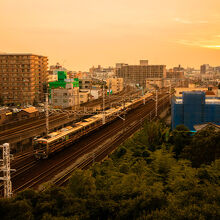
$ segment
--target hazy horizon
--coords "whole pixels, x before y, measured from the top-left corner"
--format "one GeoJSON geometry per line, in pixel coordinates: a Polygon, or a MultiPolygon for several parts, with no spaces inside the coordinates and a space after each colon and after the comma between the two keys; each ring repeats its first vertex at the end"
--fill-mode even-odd
{"type": "Polygon", "coordinates": [[[1,0],[0,5],[0,28],[1,32],[0,39],[0,52],[13,53],[33,53],[48,56],[50,65],[54,65],[58,62],[71,70],[76,70],[87,71],[92,65],[113,66],[119,62],[131,64],[138,64],[140,59],[148,59],[150,64],[164,64],[169,68],[180,64],[186,67],[188,66],[197,68],[201,65],[207,63],[213,66],[220,66],[219,60],[220,54],[220,0],[212,0],[212,4],[205,0],[187,0],[183,1],[169,0],[165,1],[159,0],[152,1],[148,0],[112,0],[111,2],[106,0],[86,0],[82,1],[74,0],[49,0],[45,1],[41,0],[36,1],[32,0],[13,0],[9,1],[5,0],[1,0]]]}

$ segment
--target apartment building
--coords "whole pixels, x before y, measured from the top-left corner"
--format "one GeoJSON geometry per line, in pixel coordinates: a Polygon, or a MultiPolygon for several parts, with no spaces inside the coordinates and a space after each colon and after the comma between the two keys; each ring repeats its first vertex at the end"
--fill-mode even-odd
{"type": "Polygon", "coordinates": [[[117,93],[123,90],[124,86],[124,80],[123,78],[119,78],[113,77],[115,78],[111,78],[107,79],[106,83],[107,82],[108,91],[111,91],[113,93],[117,93]]]}
{"type": "Polygon", "coordinates": [[[103,67],[100,65],[99,64],[97,68],[93,66],[93,67],[89,69],[91,76],[97,79],[102,80],[106,80],[108,78],[115,76],[115,68],[111,67],[103,67]]]}
{"type": "Polygon", "coordinates": [[[166,75],[166,66],[164,65],[149,65],[147,60],[141,60],[140,63],[140,65],[123,65],[119,66],[119,64],[116,69],[116,73],[117,77],[122,78],[123,78],[126,84],[134,84],[132,85],[138,84],[141,86],[145,87],[146,85],[146,80],[149,79],[155,78],[160,79],[164,78],[166,75]]]}
{"type": "Polygon", "coordinates": [[[184,79],[184,72],[182,71],[175,71],[172,69],[168,69],[170,70],[167,70],[166,74],[166,78],[169,79],[184,79]]]}
{"type": "Polygon", "coordinates": [[[44,101],[44,93],[46,92],[48,79],[48,74],[47,70],[48,66],[48,61],[47,57],[31,54],[0,54],[0,98],[4,105],[10,104],[17,105],[24,105],[29,104],[33,105],[35,103],[44,101]]]}
{"type": "Polygon", "coordinates": [[[200,66],[200,72],[201,74],[205,74],[209,72],[212,68],[209,64],[204,64],[200,66]]]}

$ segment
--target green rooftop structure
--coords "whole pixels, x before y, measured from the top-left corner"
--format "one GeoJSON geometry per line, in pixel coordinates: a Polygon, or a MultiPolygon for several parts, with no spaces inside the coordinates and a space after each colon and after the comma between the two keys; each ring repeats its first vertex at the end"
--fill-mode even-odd
{"type": "Polygon", "coordinates": [[[67,83],[68,84],[72,84],[74,88],[75,87],[79,87],[79,80],[78,78],[74,78],[74,82],[72,79],[67,79],[67,73],[64,71],[58,71],[58,80],[59,81],[49,82],[49,97],[51,97],[51,89],[60,88],[66,88],[67,83]]]}

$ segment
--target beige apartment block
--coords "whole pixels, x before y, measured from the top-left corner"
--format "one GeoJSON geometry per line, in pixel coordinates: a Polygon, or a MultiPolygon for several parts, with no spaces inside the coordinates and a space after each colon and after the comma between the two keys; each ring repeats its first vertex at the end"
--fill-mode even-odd
{"type": "Polygon", "coordinates": [[[48,81],[48,74],[47,70],[48,66],[48,61],[47,57],[31,54],[0,54],[0,98],[3,104],[9,104],[20,105],[33,104],[39,102],[43,102],[44,100],[46,90],[48,81]]]}
{"type": "Polygon", "coordinates": [[[117,93],[123,90],[124,86],[124,79],[122,78],[108,78],[106,82],[107,82],[108,91],[109,89],[111,92],[111,89],[113,93],[117,93]]]}
{"type": "Polygon", "coordinates": [[[80,104],[85,103],[89,101],[90,93],[88,90],[80,90],[79,95],[79,100],[80,104]]]}
{"type": "Polygon", "coordinates": [[[160,78],[148,78],[146,81],[146,88],[150,90],[159,89],[157,88],[161,89],[164,85],[164,80],[160,78]]]}
{"type": "Polygon", "coordinates": [[[164,65],[148,65],[148,61],[144,60],[140,60],[140,65],[121,65],[121,67],[117,68],[116,69],[116,73],[117,77],[123,78],[126,84],[134,84],[132,85],[138,84],[141,86],[145,87],[146,85],[146,81],[149,77],[150,79],[155,78],[161,78],[161,79],[166,77],[166,66],[164,65]]]}
{"type": "Polygon", "coordinates": [[[167,70],[166,73],[166,78],[169,79],[184,79],[184,72],[182,71],[174,71],[171,69],[169,70],[167,70]]]}
{"type": "Polygon", "coordinates": [[[71,107],[77,105],[79,105],[79,88],[77,87],[72,87],[74,86],[70,83],[66,85],[66,88],[56,88],[51,90],[51,103],[53,107],[64,108],[71,107]]]}

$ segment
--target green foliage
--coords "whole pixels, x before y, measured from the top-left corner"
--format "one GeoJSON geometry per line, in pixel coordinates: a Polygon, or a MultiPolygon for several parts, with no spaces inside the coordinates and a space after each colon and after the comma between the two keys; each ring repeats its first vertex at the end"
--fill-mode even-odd
{"type": "Polygon", "coordinates": [[[76,197],[86,198],[93,195],[94,194],[96,189],[94,176],[92,177],[90,172],[88,171],[76,170],[72,176],[69,182],[68,189],[71,194],[76,197]]]}
{"type": "Polygon", "coordinates": [[[73,174],[66,188],[51,187],[44,192],[38,193],[32,190],[27,190],[18,194],[17,196],[9,200],[0,200],[0,212],[4,219],[45,219],[65,220],[72,219],[76,220],[81,219],[157,219],[182,219],[220,219],[220,160],[218,160],[219,146],[219,133],[209,130],[202,131],[191,137],[186,127],[179,126],[171,134],[169,129],[159,122],[154,122],[149,124],[145,124],[142,130],[136,133],[115,151],[109,158],[101,163],[96,163],[88,170],[84,171],[80,170],[76,170],[73,174]]]}
{"type": "Polygon", "coordinates": [[[207,128],[207,129],[197,132],[193,137],[190,145],[186,146],[183,151],[182,156],[183,157],[192,161],[192,165],[195,167],[199,167],[202,164],[209,164],[216,159],[220,157],[220,132],[216,132],[213,128],[207,128]]]}
{"type": "Polygon", "coordinates": [[[174,145],[173,150],[177,157],[180,155],[184,148],[185,147],[190,144],[192,137],[190,135],[190,130],[186,127],[183,125],[178,125],[174,131],[173,129],[172,136],[172,144],[174,145]]]}

